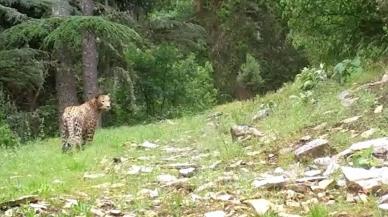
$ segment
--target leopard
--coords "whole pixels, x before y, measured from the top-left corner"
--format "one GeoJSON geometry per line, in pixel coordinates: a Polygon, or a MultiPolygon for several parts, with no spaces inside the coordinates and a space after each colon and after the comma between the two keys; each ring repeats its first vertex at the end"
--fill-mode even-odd
{"type": "Polygon", "coordinates": [[[98,121],[102,113],[111,109],[111,99],[109,95],[99,94],[80,105],[74,106],[69,106],[65,108],[62,117],[62,127],[61,131],[62,143],[62,152],[65,153],[75,147],[77,151],[78,150],[84,149],[85,144],[90,143],[93,141],[94,136],[98,121]]]}

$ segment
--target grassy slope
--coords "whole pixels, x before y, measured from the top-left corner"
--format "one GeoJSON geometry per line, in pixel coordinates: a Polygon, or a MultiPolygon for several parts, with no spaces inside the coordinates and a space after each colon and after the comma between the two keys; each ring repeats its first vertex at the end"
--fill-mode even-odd
{"type": "MultiPolygon", "coordinates": [[[[295,85],[287,85],[277,92],[246,102],[237,102],[216,107],[212,110],[196,116],[183,118],[166,122],[146,125],[99,130],[92,145],[82,152],[71,155],[64,155],[60,153],[59,138],[40,141],[24,146],[14,151],[0,149],[0,201],[27,194],[37,194],[49,201],[56,207],[62,206],[62,202],[57,198],[76,198],[83,202],[71,210],[71,215],[87,213],[88,207],[93,206],[97,198],[109,196],[118,203],[122,210],[134,210],[142,216],[147,208],[152,207],[152,200],[136,198],[141,188],[159,188],[161,205],[158,211],[160,216],[166,215],[185,216],[202,216],[205,211],[225,207],[224,203],[211,201],[198,203],[185,201],[189,196],[184,192],[159,187],[154,178],[161,173],[177,174],[177,171],[163,168],[164,158],[173,156],[159,149],[152,150],[142,150],[132,147],[129,143],[141,143],[145,140],[153,141],[161,146],[192,147],[194,151],[176,158],[175,162],[194,162],[205,167],[219,160],[223,163],[216,169],[202,169],[189,181],[195,188],[215,179],[227,171],[232,171],[239,177],[238,181],[217,185],[213,192],[226,191],[234,193],[241,199],[260,197],[267,198],[276,203],[284,203],[282,193],[278,191],[260,191],[252,188],[251,184],[254,177],[261,173],[280,166],[286,167],[294,161],[292,154],[279,154],[279,150],[289,146],[303,136],[308,135],[315,137],[325,134],[336,151],[340,151],[355,141],[360,141],[360,137],[351,138],[350,132],[333,132],[328,130],[342,120],[355,115],[364,115],[359,121],[349,128],[359,133],[372,127],[380,130],[372,137],[376,137],[388,134],[386,123],[388,115],[387,110],[388,105],[386,100],[384,112],[377,115],[373,114],[377,95],[388,94],[387,87],[371,91],[363,90],[356,93],[361,99],[351,108],[344,108],[336,98],[339,92],[382,77],[381,69],[371,68],[365,73],[353,76],[348,84],[344,86],[329,82],[322,84],[314,89],[313,97],[317,103],[303,103],[290,100],[290,95],[298,95],[299,91],[295,85]],[[92,180],[83,180],[83,174],[89,171],[102,172],[104,168],[101,162],[104,158],[110,160],[118,156],[129,158],[129,165],[147,165],[155,168],[149,175],[125,176],[111,172],[104,177],[92,180]],[[255,125],[267,134],[273,135],[276,139],[266,144],[256,141],[251,141],[243,145],[232,142],[229,133],[230,126],[235,123],[255,125]],[[262,103],[275,102],[274,113],[264,120],[253,123],[251,119],[262,103]],[[123,183],[122,187],[106,190],[91,187],[103,183],[123,183]],[[248,163],[245,170],[229,168],[229,166],[240,159],[248,163]],[[271,152],[279,157],[275,165],[263,163],[271,152]],[[208,120],[208,115],[216,112],[223,112],[218,121],[208,120]],[[325,122],[329,123],[326,129],[315,131],[310,128],[325,122]],[[130,203],[125,203],[123,197],[131,194],[135,199],[130,203]],[[256,156],[247,156],[252,150],[261,152],[256,156]],[[146,161],[138,160],[143,156],[151,157],[146,161]],[[197,155],[199,159],[188,159],[197,155]],[[250,146],[250,150],[243,147],[250,146]]],[[[328,207],[330,212],[338,212],[345,211],[356,216],[362,214],[374,212],[376,206],[373,200],[366,204],[346,204],[344,194],[338,196],[336,205],[328,207]]],[[[301,213],[302,209],[296,208],[290,212],[301,213]]],[[[249,208],[240,212],[253,213],[249,208]]]]}

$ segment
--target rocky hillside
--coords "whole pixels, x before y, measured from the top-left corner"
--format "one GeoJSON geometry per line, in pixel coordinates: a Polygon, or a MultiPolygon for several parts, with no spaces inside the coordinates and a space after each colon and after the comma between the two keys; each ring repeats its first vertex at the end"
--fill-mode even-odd
{"type": "Polygon", "coordinates": [[[65,155],[60,152],[59,139],[38,141],[15,150],[5,149],[0,151],[1,162],[0,177],[0,202],[1,216],[198,216],[214,217],[235,216],[281,216],[286,217],[307,216],[316,217],[331,216],[387,216],[388,204],[388,76],[380,67],[371,67],[363,73],[353,75],[343,86],[329,79],[317,82],[307,91],[299,80],[292,84],[288,84],[278,91],[251,101],[237,102],[217,107],[203,114],[174,120],[167,120],[154,124],[99,130],[94,142],[82,152],[65,155]]]}

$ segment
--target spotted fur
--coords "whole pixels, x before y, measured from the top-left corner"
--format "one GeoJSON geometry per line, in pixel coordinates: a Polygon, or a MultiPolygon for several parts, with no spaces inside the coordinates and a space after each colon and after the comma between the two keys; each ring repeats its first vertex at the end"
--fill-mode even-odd
{"type": "Polygon", "coordinates": [[[69,151],[73,146],[79,151],[87,142],[91,142],[93,139],[98,119],[101,113],[102,112],[110,109],[111,104],[109,95],[99,95],[82,104],[78,106],[70,106],[65,108],[64,112],[62,116],[62,121],[63,125],[61,130],[63,146],[62,147],[63,152],[69,151]]]}

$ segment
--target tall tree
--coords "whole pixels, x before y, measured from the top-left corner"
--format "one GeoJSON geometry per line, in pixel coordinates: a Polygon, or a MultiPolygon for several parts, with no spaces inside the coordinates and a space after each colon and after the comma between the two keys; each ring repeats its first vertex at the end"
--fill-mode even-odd
{"type": "MultiPolygon", "coordinates": [[[[84,93],[85,100],[87,100],[94,96],[98,93],[98,86],[97,79],[98,73],[97,69],[98,59],[98,55],[96,41],[96,37],[93,32],[89,30],[85,30],[83,33],[82,45],[83,53],[82,51],[83,71],[84,93]]],[[[84,16],[93,16],[94,4],[93,0],[83,0],[81,5],[84,16]]]]}
{"type": "MultiPolygon", "coordinates": [[[[69,51],[65,45],[61,44],[55,52],[55,55],[58,61],[56,72],[56,87],[58,102],[58,113],[60,117],[66,107],[72,105],[78,104],[75,73],[71,66],[72,66],[72,62],[69,55],[69,51]]],[[[53,3],[52,12],[53,16],[65,17],[70,15],[70,6],[68,0],[58,0],[53,3]]],[[[62,126],[61,119],[59,118],[60,127],[62,126]]]]}

